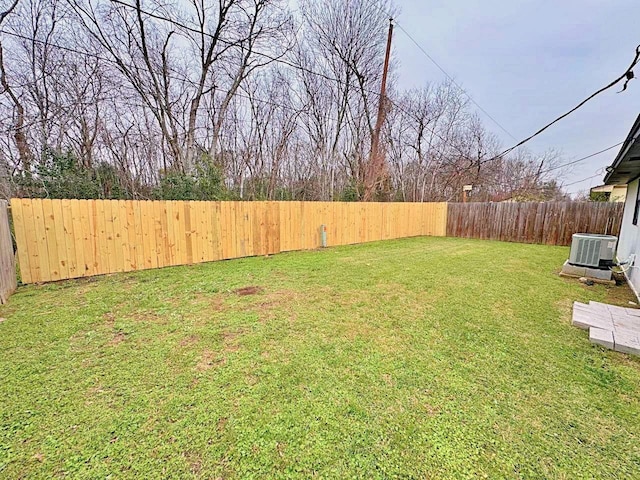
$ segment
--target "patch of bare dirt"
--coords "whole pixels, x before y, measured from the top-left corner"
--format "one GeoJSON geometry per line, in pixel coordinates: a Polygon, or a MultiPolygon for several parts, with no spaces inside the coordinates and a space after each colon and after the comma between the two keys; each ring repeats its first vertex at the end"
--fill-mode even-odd
{"type": "Polygon", "coordinates": [[[180,342],[180,346],[184,347],[196,344],[199,340],[199,337],[196,335],[190,335],[188,336],[183,338],[180,342]]]}
{"type": "Polygon", "coordinates": [[[185,453],[185,457],[188,464],[190,468],[190,472],[194,475],[198,476],[202,470],[202,460],[199,454],[191,452],[187,452],[189,453],[185,453]]]}
{"type": "Polygon", "coordinates": [[[256,306],[261,307],[266,307],[281,306],[286,304],[295,299],[299,296],[299,292],[293,290],[284,289],[273,292],[266,295],[264,300],[256,304],[256,306]]]}
{"type": "Polygon", "coordinates": [[[625,282],[624,284],[612,286],[605,286],[606,296],[605,303],[608,303],[628,308],[638,308],[637,299],[629,286],[625,282]]]}
{"type": "Polygon", "coordinates": [[[151,322],[161,324],[166,324],[167,322],[166,317],[153,312],[144,311],[135,313],[131,317],[132,319],[139,322],[151,322]]]}
{"type": "Polygon", "coordinates": [[[219,432],[224,431],[228,422],[228,418],[226,417],[222,417],[218,420],[217,424],[217,428],[219,432]]]}
{"type": "Polygon", "coordinates": [[[115,316],[113,313],[109,312],[108,312],[103,315],[106,325],[111,327],[114,325],[115,321],[115,316]]]}
{"type": "Polygon", "coordinates": [[[276,315],[281,314],[289,316],[290,320],[294,321],[296,317],[295,313],[290,308],[292,303],[299,298],[300,293],[294,290],[280,290],[268,294],[259,302],[255,303],[252,307],[256,310],[259,315],[261,324],[274,319],[276,315]]]}
{"type": "Polygon", "coordinates": [[[204,371],[208,370],[213,367],[226,363],[226,358],[222,357],[217,357],[215,353],[211,350],[205,349],[202,354],[200,360],[196,366],[196,370],[200,371],[204,371]]]}
{"type": "Polygon", "coordinates": [[[238,337],[244,332],[241,330],[237,331],[224,331],[222,334],[223,351],[228,352],[234,352],[239,350],[240,346],[237,341],[238,337]]]}
{"type": "Polygon", "coordinates": [[[241,296],[254,295],[260,293],[264,291],[262,287],[256,286],[247,286],[234,290],[233,292],[238,295],[241,296]]]}
{"type": "Polygon", "coordinates": [[[219,293],[212,294],[198,293],[195,297],[193,301],[198,304],[206,304],[211,310],[216,311],[221,311],[226,308],[224,304],[223,298],[219,293]]]}
{"type": "Polygon", "coordinates": [[[117,345],[121,343],[126,339],[126,335],[122,332],[117,332],[111,340],[110,339],[109,345],[113,346],[117,345]]]}
{"type": "Polygon", "coordinates": [[[429,404],[424,404],[423,406],[428,415],[431,416],[435,415],[439,412],[439,408],[431,405],[429,404]]]}

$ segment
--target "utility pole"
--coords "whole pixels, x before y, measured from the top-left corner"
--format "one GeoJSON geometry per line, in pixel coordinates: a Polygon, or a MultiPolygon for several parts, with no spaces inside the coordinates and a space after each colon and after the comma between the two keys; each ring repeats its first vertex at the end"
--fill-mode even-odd
{"type": "Polygon", "coordinates": [[[389,24],[386,51],[384,64],[376,123],[372,137],[370,157],[367,170],[365,174],[365,188],[363,198],[364,201],[371,201],[375,193],[377,183],[384,171],[385,167],[385,163],[384,156],[379,147],[379,140],[380,134],[384,120],[386,105],[386,86],[391,47],[393,28],[393,19],[389,18],[389,24]]]}

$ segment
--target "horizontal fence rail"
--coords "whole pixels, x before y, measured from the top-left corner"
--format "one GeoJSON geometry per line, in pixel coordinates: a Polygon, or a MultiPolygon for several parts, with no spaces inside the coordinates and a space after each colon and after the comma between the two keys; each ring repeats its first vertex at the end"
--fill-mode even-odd
{"type": "Polygon", "coordinates": [[[624,207],[624,203],[592,202],[551,202],[547,203],[529,202],[505,202],[503,203],[449,203],[447,213],[447,236],[458,237],[553,245],[570,245],[572,234],[577,233],[594,233],[619,235],[624,207]]]}
{"type": "Polygon", "coordinates": [[[442,236],[446,235],[447,203],[353,203],[331,202],[238,202],[12,199],[11,204],[22,283],[32,283],[204,262],[321,247],[321,226],[326,225],[326,245],[331,246],[424,235],[442,236]]]}

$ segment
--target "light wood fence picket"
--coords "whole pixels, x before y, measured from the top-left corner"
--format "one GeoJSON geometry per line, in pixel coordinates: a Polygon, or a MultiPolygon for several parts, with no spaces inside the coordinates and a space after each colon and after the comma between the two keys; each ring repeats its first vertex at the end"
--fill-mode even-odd
{"type": "Polygon", "coordinates": [[[94,200],[12,199],[11,203],[22,283],[34,283],[112,273],[197,263],[297,250],[313,249],[321,246],[321,224],[327,227],[327,246],[353,244],[388,239],[427,235],[442,236],[446,235],[447,203],[356,203],[334,202],[238,202],[94,200]]]}

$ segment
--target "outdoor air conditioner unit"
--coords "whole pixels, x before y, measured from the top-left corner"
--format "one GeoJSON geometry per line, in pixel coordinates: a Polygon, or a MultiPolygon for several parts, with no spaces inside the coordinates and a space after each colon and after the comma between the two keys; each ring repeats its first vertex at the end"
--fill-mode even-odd
{"type": "Polygon", "coordinates": [[[615,254],[618,237],[610,235],[578,233],[573,234],[569,260],[569,264],[577,266],[595,268],[607,268],[615,264],[615,254]]]}

